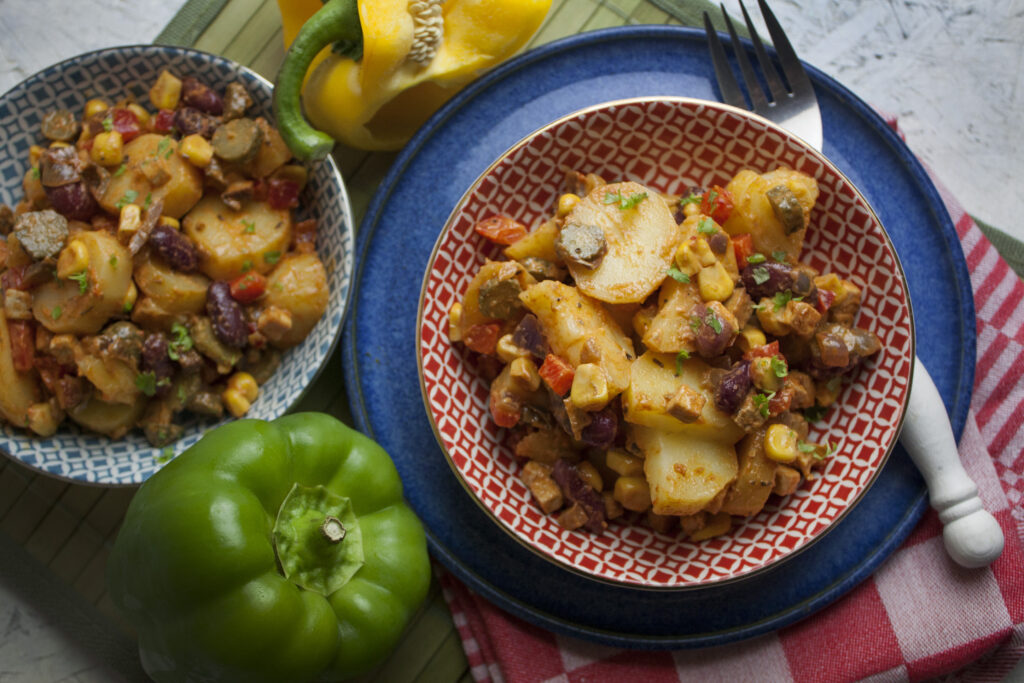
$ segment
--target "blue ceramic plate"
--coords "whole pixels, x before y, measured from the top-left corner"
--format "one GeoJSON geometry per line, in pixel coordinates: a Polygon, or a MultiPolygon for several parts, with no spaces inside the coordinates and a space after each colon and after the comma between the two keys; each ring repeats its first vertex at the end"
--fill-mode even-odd
{"type": "MultiPolygon", "coordinates": [[[[152,112],[147,91],[164,68],[181,77],[193,75],[220,92],[232,81],[243,84],[255,103],[248,113],[271,118],[271,84],[256,73],[225,58],[194,50],[163,46],[141,45],[103,49],[71,58],[30,77],[0,97],[0,201],[12,206],[22,198],[21,179],[28,169],[28,147],[44,142],[39,126],[45,112],[62,107],[79,113],[88,99],[100,96],[114,102],[130,94],[152,112]]],[[[265,419],[277,418],[297,403],[335,349],[351,288],[354,246],[353,223],[345,184],[332,161],[310,168],[309,180],[301,197],[297,218],[317,218],[321,227],[317,249],[328,273],[329,302],[326,314],[302,343],[284,353],[281,366],[263,387],[247,416],[265,419]]],[[[172,453],[151,446],[138,429],[118,441],[88,433],[66,423],[52,438],[35,438],[9,425],[0,426],[0,449],[38,471],[74,481],[107,485],[137,484],[156,472],[172,453]]],[[[185,434],[169,448],[175,455],[194,443],[218,422],[194,418],[184,424],[185,434]]]]}
{"type": "MultiPolygon", "coordinates": [[[[640,26],[595,31],[550,44],[512,60],[472,85],[437,113],[400,154],[375,196],[360,231],[354,299],[343,342],[347,385],[355,422],[392,454],[405,483],[408,500],[427,526],[432,553],[456,576],[509,612],[554,631],[625,647],[676,648],[716,645],[751,637],[788,625],[831,603],[868,576],[907,536],[925,509],[927,491],[907,455],[899,446],[862,502],[821,541],[777,568],[738,582],[675,593],[655,592],[600,583],[562,570],[527,550],[503,533],[460,486],[436,443],[418,391],[415,344],[418,289],[435,240],[464,191],[489,164],[520,138],[566,113],[609,100],[657,94],[718,99],[703,32],[676,27],[640,26]]],[[[865,194],[890,234],[908,277],[917,326],[918,354],[933,372],[959,436],[966,418],[975,363],[973,303],[966,266],[953,225],[925,171],[884,121],[857,97],[822,73],[808,66],[820,100],[824,127],[824,152],[865,194]]]]}

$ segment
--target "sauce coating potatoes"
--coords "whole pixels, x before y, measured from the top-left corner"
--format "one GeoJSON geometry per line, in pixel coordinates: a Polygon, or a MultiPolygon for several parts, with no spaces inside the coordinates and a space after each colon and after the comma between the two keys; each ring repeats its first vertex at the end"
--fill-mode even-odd
{"type": "Polygon", "coordinates": [[[203,195],[202,172],[178,153],[178,144],[172,137],[153,133],[141,135],[124,145],[124,165],[113,173],[108,186],[100,201],[102,208],[109,213],[117,214],[124,203],[155,201],[159,198],[163,200],[163,215],[178,219],[192,208],[203,195]]]}
{"type": "Polygon", "coordinates": [[[290,244],[292,234],[291,213],[286,209],[274,209],[266,202],[250,200],[242,203],[239,211],[231,209],[217,195],[207,195],[184,218],[182,225],[186,235],[193,240],[200,254],[200,270],[213,280],[231,280],[251,270],[264,274],[269,273],[290,244]]]}

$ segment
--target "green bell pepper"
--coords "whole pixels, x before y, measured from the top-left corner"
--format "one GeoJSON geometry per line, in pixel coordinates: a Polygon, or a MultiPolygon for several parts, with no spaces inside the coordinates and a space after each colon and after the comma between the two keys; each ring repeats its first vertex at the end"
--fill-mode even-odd
{"type": "Polygon", "coordinates": [[[422,525],[402,499],[402,483],[388,454],[372,440],[324,414],[304,412],[272,421],[238,420],[214,430],[146,481],[133,498],[108,561],[108,585],[113,600],[137,628],[143,668],[157,681],[280,681],[338,680],[370,671],[390,653],[427,591],[431,575],[422,525]]]}

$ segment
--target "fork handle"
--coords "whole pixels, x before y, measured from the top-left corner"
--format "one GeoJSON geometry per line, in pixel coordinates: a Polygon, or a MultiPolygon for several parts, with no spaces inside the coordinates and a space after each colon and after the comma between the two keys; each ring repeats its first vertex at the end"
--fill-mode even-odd
{"type": "Polygon", "coordinates": [[[932,507],[936,509],[943,527],[943,540],[947,551],[954,561],[965,567],[974,568],[988,566],[1001,554],[1004,544],[1003,533],[996,519],[984,509],[976,486],[961,464],[953,432],[940,395],[932,379],[921,361],[915,357],[912,386],[906,417],[900,440],[927,483],[932,507]]]}

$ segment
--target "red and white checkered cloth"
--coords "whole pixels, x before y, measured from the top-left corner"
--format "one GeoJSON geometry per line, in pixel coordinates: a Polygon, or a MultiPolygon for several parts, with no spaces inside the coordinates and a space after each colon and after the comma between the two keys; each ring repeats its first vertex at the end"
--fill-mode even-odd
{"type": "Polygon", "coordinates": [[[949,192],[939,188],[962,243],[971,277],[977,317],[977,365],[973,398],[959,449],[964,466],[978,485],[984,506],[1000,521],[1007,542],[1002,556],[989,568],[970,570],[959,568],[945,555],[938,516],[930,510],[908,540],[869,578],[837,602],[802,621],[778,631],[743,642],[704,649],[655,652],[620,650],[550,633],[499,610],[445,572],[441,582],[476,681],[519,683],[641,680],[647,683],[699,680],[703,683],[746,681],[788,681],[816,683],[869,680],[873,682],[915,681],[944,675],[955,681],[1002,681],[1024,654],[1024,337],[1024,285],[949,192]]]}

